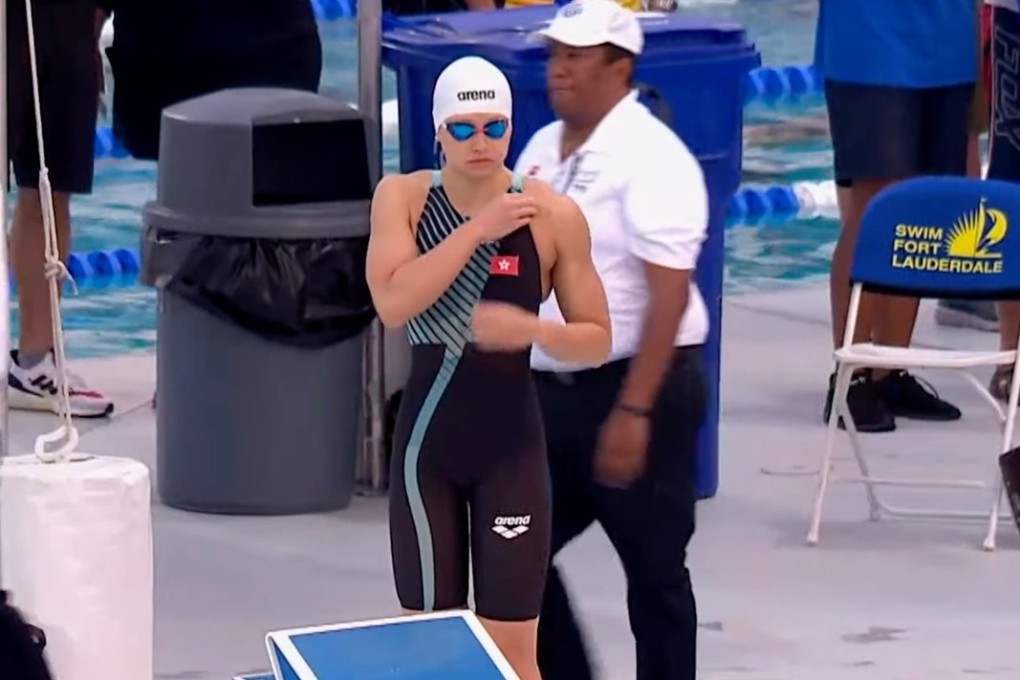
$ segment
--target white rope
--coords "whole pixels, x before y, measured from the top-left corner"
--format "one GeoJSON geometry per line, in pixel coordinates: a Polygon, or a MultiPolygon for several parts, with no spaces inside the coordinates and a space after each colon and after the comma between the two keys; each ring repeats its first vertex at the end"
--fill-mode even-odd
{"type": "Polygon", "coordinates": [[[67,374],[60,304],[59,287],[63,279],[73,280],[61,259],[56,229],[52,190],[49,180],[45,154],[32,7],[32,0],[25,0],[27,20],[27,31],[32,81],[38,151],[40,168],[39,189],[45,238],[45,275],[48,280],[54,357],[60,400],[60,415],[64,424],[51,432],[37,437],[34,452],[39,460],[46,463],[65,462],[78,444],[79,436],[71,417],[69,380],[67,374]],[[46,450],[46,445],[62,441],[66,442],[54,450],[46,450]]]}

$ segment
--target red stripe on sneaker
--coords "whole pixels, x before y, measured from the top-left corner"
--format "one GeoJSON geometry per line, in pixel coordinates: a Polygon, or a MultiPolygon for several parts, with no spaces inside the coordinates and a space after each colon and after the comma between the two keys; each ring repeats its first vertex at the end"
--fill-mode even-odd
{"type": "Polygon", "coordinates": [[[104,398],[102,394],[95,391],[88,390],[82,391],[72,389],[69,393],[72,396],[82,396],[99,399],[104,398]]]}

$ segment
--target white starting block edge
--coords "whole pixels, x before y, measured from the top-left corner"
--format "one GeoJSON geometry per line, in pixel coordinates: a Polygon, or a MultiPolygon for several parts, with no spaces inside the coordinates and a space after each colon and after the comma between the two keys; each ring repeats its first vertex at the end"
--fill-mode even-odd
{"type": "Polygon", "coordinates": [[[490,659],[506,680],[520,680],[474,613],[468,610],[456,610],[423,614],[409,615],[379,619],[301,628],[270,632],[266,636],[266,646],[275,680],[327,680],[316,675],[301,655],[293,642],[293,638],[311,634],[435,620],[452,619],[460,619],[464,621],[490,659]],[[280,666],[281,655],[295,675],[284,675],[280,666]]]}

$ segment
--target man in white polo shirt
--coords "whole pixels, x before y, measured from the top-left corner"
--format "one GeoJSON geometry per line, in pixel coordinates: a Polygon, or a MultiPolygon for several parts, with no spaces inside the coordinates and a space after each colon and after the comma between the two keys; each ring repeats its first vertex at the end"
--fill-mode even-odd
{"type": "MultiPolygon", "coordinates": [[[[708,225],[708,196],[701,168],[684,143],[637,99],[632,79],[635,62],[644,45],[643,33],[635,14],[608,0],[580,0],[563,7],[540,36],[549,43],[548,95],[559,120],[536,132],[517,161],[517,172],[542,179],[578,202],[590,226],[594,259],[608,295],[614,345],[608,362],[598,367],[565,365],[536,350],[531,359],[542,405],[553,486],[553,555],[597,520],[619,553],[628,581],[628,609],[636,642],[637,680],[686,680],[695,678],[696,606],[685,558],[695,523],[694,453],[707,402],[701,352],[708,332],[707,309],[692,277],[708,225]]],[[[539,628],[539,664],[545,680],[584,680],[593,674],[560,574],[554,567],[550,572],[539,628]]],[[[542,317],[562,318],[553,296],[539,310],[542,317]]]]}

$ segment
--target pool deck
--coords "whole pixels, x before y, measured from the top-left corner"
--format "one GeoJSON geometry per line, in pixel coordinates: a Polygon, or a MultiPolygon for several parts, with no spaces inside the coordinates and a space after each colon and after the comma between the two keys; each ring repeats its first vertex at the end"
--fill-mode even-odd
{"type": "MultiPolygon", "coordinates": [[[[861,487],[837,484],[829,494],[819,547],[803,545],[816,480],[811,474],[824,441],[821,408],[829,368],[827,292],[816,288],[732,297],[725,306],[721,483],[719,495],[699,506],[699,526],[690,561],[701,613],[700,677],[710,680],[919,680],[1020,677],[1020,660],[1015,645],[1020,636],[1020,536],[1010,521],[1000,525],[998,552],[981,551],[982,525],[869,522],[861,487]]],[[[186,513],[155,504],[156,598],[156,677],[162,680],[219,680],[269,667],[262,639],[268,630],[392,615],[398,608],[391,585],[384,499],[359,496],[345,512],[284,518],[223,517],[186,513]]],[[[962,381],[947,373],[924,376],[965,411],[963,422],[941,425],[902,422],[897,433],[865,436],[879,454],[879,470],[990,476],[997,439],[991,414],[962,381]]],[[[622,574],[601,531],[594,528],[568,548],[563,557],[564,568],[604,666],[604,680],[633,678],[633,652],[628,627],[622,574]]],[[[156,378],[153,355],[77,361],[74,368],[115,397],[118,414],[108,422],[80,422],[83,451],[137,458],[155,470],[155,419],[149,404],[156,378]]],[[[928,304],[921,311],[917,341],[932,346],[991,347],[994,334],[936,328],[928,304]]],[[[28,451],[36,435],[55,426],[52,416],[11,413],[11,453],[28,451]]],[[[986,494],[886,489],[889,498],[929,499],[986,507],[986,494]]]]}

